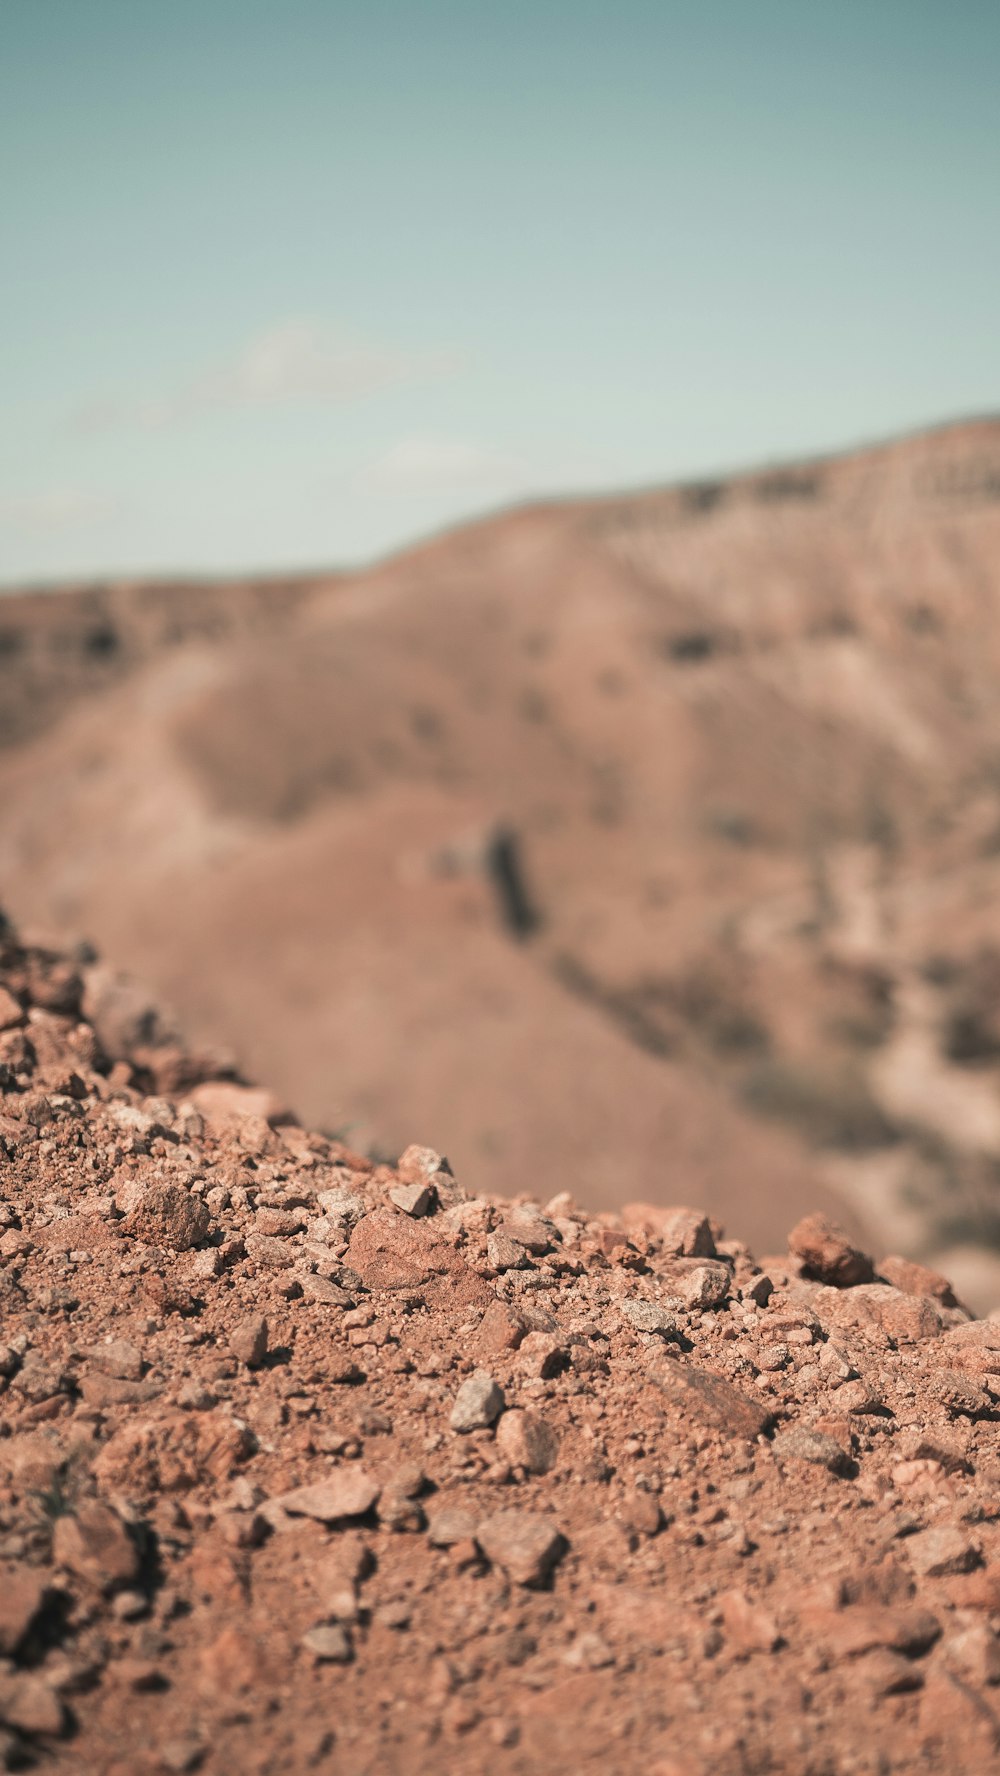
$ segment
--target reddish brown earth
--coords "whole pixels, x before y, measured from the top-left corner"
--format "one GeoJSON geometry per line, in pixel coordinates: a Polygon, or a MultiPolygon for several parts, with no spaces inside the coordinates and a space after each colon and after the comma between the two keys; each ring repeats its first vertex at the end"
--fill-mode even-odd
{"type": "Polygon", "coordinates": [[[863,1236],[955,1270],[976,1303],[1000,1299],[1000,1285],[976,1255],[1000,1237],[1000,427],[984,420],[823,462],[706,485],[525,510],[470,526],[357,575],[277,586],[124,586],[7,597],[0,607],[0,890],[23,923],[89,934],[176,1008],[199,1041],[228,1044],[303,1115],[369,1152],[395,1156],[415,1135],[447,1151],[475,1189],[572,1193],[591,1208],[683,1196],[771,1247],[807,1203],[828,1209],[863,1236]],[[503,894],[502,856],[515,862],[514,894],[503,894]]]}
{"type": "Polygon", "coordinates": [[[941,1276],[895,1256],[873,1262],[821,1214],[799,1221],[785,1255],[760,1261],[696,1209],[642,1206],[596,1215],[532,1185],[506,1201],[475,1191],[426,1148],[409,1148],[392,1169],[293,1124],[268,1093],[220,1076],[221,1061],[186,1052],[106,970],[20,941],[6,926],[0,945],[0,1739],[7,1765],[115,1776],[467,1773],[635,1770],[658,1776],[988,1771],[1000,1752],[1000,1323],[970,1318],[941,1276]]]}

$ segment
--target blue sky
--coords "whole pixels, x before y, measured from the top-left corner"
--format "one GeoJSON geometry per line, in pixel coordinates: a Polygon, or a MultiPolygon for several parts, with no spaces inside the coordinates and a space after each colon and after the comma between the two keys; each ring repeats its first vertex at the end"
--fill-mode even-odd
{"type": "Polygon", "coordinates": [[[136,571],[280,567],[361,560],[467,514],[531,494],[653,482],[847,444],[1000,404],[1000,9],[993,0],[838,0],[506,1],[501,7],[442,0],[4,0],[0,10],[0,391],[0,581],[136,571]]]}

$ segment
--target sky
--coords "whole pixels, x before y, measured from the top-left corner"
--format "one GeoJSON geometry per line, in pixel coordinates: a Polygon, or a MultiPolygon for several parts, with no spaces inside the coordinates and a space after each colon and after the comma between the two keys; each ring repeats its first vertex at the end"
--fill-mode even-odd
{"type": "Polygon", "coordinates": [[[657,483],[832,449],[1000,406],[1000,9],[995,0],[530,0],[35,0],[0,0],[0,584],[122,574],[310,567],[364,561],[466,516],[526,497],[657,483]]]}

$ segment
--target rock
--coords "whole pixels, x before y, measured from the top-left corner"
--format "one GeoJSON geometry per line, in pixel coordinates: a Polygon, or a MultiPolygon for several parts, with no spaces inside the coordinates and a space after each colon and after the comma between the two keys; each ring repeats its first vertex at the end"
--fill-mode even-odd
{"type": "Polygon", "coordinates": [[[905,1294],[887,1284],[868,1283],[841,1290],[822,1303],[823,1318],[841,1328],[873,1328],[898,1342],[911,1343],[938,1337],[944,1324],[938,1305],[929,1298],[905,1294]]]}
{"type": "Polygon", "coordinates": [[[672,1338],[677,1334],[677,1322],[675,1316],[657,1304],[640,1298],[624,1298],[617,1303],[619,1313],[623,1319],[637,1331],[672,1338]]]}
{"type": "MultiPolygon", "coordinates": [[[[0,1676],[0,1721],[31,1737],[56,1737],[62,1733],[65,1723],[64,1707],[60,1699],[42,1674],[26,1673],[10,1676],[0,1676]]],[[[7,1767],[18,1767],[19,1760],[7,1767]]]]}
{"type": "Polygon", "coordinates": [[[963,1625],[949,1635],[943,1646],[943,1658],[949,1669],[978,1688],[1000,1684],[1000,1642],[987,1623],[976,1622],[963,1625]]]}
{"type": "Polygon", "coordinates": [[[487,1261],[493,1270],[500,1272],[525,1268],[529,1265],[528,1249],[526,1245],[501,1228],[489,1234],[487,1241],[487,1261]]]}
{"type": "Polygon", "coordinates": [[[776,1433],[773,1443],[775,1455],[783,1461],[798,1461],[822,1467],[833,1475],[845,1475],[853,1471],[850,1458],[834,1438],[820,1431],[794,1425],[790,1429],[776,1433]]]}
{"type": "Polygon", "coordinates": [[[119,1517],[109,1506],[96,1499],[80,1503],[75,1512],[57,1517],[53,1534],[53,1556],[56,1563],[100,1590],[108,1591],[131,1584],[140,1571],[140,1556],[136,1543],[119,1517]]]}
{"type": "Polygon", "coordinates": [[[0,1567],[0,1655],[6,1657],[15,1653],[43,1608],[48,1592],[45,1575],[28,1567],[9,1566],[5,1564],[0,1567]]]}
{"type": "Polygon", "coordinates": [[[425,1216],[430,1212],[434,1202],[434,1192],[431,1186],[420,1183],[397,1185],[389,1190],[389,1197],[395,1206],[411,1217],[418,1218],[425,1216]]]}
{"type": "Polygon", "coordinates": [[[287,1515],[308,1517],[324,1523],[333,1523],[342,1520],[366,1515],[376,1505],[381,1489],[380,1485],[359,1468],[341,1468],[327,1479],[284,1493],[269,1501],[269,1506],[276,1506],[287,1515]]]}
{"type": "Polygon", "coordinates": [[[721,1307],[727,1300],[730,1286],[731,1274],[727,1266],[719,1262],[709,1262],[695,1267],[687,1273],[680,1284],[680,1294],[685,1306],[692,1310],[709,1311],[721,1307]]]}
{"type": "Polygon", "coordinates": [[[715,1258],[716,1248],[710,1222],[703,1212],[692,1208],[656,1205],[643,1202],[629,1202],[623,1208],[621,1216],[624,1227],[630,1232],[635,1231],[660,1240],[666,1255],[715,1258]]]}
{"type": "Polygon", "coordinates": [[[448,1160],[430,1148],[414,1144],[407,1147],[399,1159],[396,1170],[402,1184],[428,1185],[439,1180],[445,1183],[454,1179],[448,1160]]]}
{"type": "Polygon", "coordinates": [[[679,1361],[660,1364],[650,1378],[682,1417],[717,1430],[728,1437],[752,1440],[766,1433],[773,1421],[769,1410],[716,1373],[679,1361]]]}
{"type": "Polygon", "coordinates": [[[455,1282],[468,1278],[467,1269],[454,1246],[430,1225],[419,1222],[393,1208],[376,1208],[359,1220],[351,1233],[346,1260],[350,1267],[357,1272],[369,1290],[401,1290],[418,1288],[436,1277],[446,1277],[455,1282]]]}
{"type": "Polygon", "coordinates": [[[904,1293],[933,1298],[945,1307],[954,1308],[959,1305],[949,1280],[941,1274],[917,1262],[893,1255],[884,1258],[878,1266],[878,1278],[904,1293]]]}
{"type": "Polygon", "coordinates": [[[138,1382],[143,1375],[144,1367],[142,1355],[139,1348],[125,1340],[115,1339],[90,1347],[86,1353],[88,1362],[107,1376],[124,1381],[138,1382]]]}
{"type": "Polygon", "coordinates": [[[300,1275],[298,1279],[304,1296],[321,1304],[349,1310],[355,1306],[354,1297],[340,1285],[325,1277],[306,1272],[300,1275]]]}
{"type": "Polygon", "coordinates": [[[238,1360],[250,1368],[258,1368],[267,1356],[269,1330],[267,1319],[262,1315],[254,1315],[237,1322],[229,1334],[229,1347],[238,1360]]]}
{"type": "Polygon", "coordinates": [[[483,1354],[493,1354],[517,1349],[529,1330],[529,1324],[525,1317],[505,1302],[494,1298],[486,1309],[479,1326],[477,1341],[478,1347],[483,1354]]]}
{"type": "Polygon", "coordinates": [[[845,1232],[824,1214],[813,1214],[802,1219],[789,1234],[789,1250],[800,1260],[806,1273],[821,1282],[840,1288],[845,1288],[872,1281],[874,1273],[872,1259],[853,1246],[845,1232]]]}
{"type": "Polygon", "coordinates": [[[533,1411],[516,1409],[504,1412],[497,1425],[496,1442],[498,1451],[511,1466],[523,1468],[527,1473],[544,1474],[554,1466],[558,1458],[559,1440],[557,1433],[542,1417],[533,1411]]]}
{"type": "Polygon", "coordinates": [[[347,1663],[352,1659],[353,1653],[350,1638],[346,1629],[340,1623],[318,1625],[310,1630],[303,1636],[302,1645],[319,1662],[347,1663]]]}
{"type": "Polygon", "coordinates": [[[967,1573],[980,1564],[979,1550],[956,1525],[942,1524],[920,1530],[906,1538],[903,1546],[913,1570],[924,1578],[967,1573]]]}
{"type": "Polygon", "coordinates": [[[428,1538],[432,1546],[443,1548],[474,1539],[477,1526],[477,1519],[471,1512],[459,1507],[447,1507],[436,1512],[430,1519],[428,1525],[428,1538]]]}
{"type": "Polygon", "coordinates": [[[211,1215],[201,1199],[176,1183],[154,1184],[144,1191],[139,1201],[123,1221],[124,1231],[145,1244],[165,1246],[176,1252],[185,1252],[202,1243],[208,1236],[211,1226],[211,1215]]]}
{"type": "Polygon", "coordinates": [[[503,1410],[505,1402],[503,1392],[493,1378],[485,1371],[478,1371],[459,1387],[450,1417],[451,1428],[462,1434],[492,1425],[503,1410]]]}
{"type": "Polygon", "coordinates": [[[543,1583],[562,1556],[566,1543],[558,1527],[552,1517],[515,1510],[502,1510],[480,1522],[476,1531],[476,1540],[490,1563],[497,1566],[515,1583],[528,1587],[543,1583]]]}

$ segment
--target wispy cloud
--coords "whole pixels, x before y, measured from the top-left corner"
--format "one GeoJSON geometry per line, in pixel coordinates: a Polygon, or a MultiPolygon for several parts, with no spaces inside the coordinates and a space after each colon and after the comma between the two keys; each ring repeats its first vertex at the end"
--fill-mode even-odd
{"type": "Polygon", "coordinates": [[[92,431],[132,428],[152,431],[216,412],[298,403],[345,404],[402,382],[432,380],[456,372],[461,362],[458,353],[443,351],[411,351],[371,340],[347,328],[302,317],[285,319],[253,336],[232,360],[208,368],[159,393],[112,395],[95,398],[77,409],[72,417],[75,430],[92,431]]]}
{"type": "Polygon", "coordinates": [[[109,495],[72,487],[61,487],[30,492],[0,499],[0,523],[17,529],[44,532],[66,530],[99,522],[114,515],[118,508],[116,500],[109,495]]]}
{"type": "Polygon", "coordinates": [[[354,484],[367,489],[405,493],[436,493],[444,491],[489,487],[518,481],[525,474],[525,465],[516,458],[468,441],[430,436],[416,436],[397,441],[355,473],[354,484]]]}

